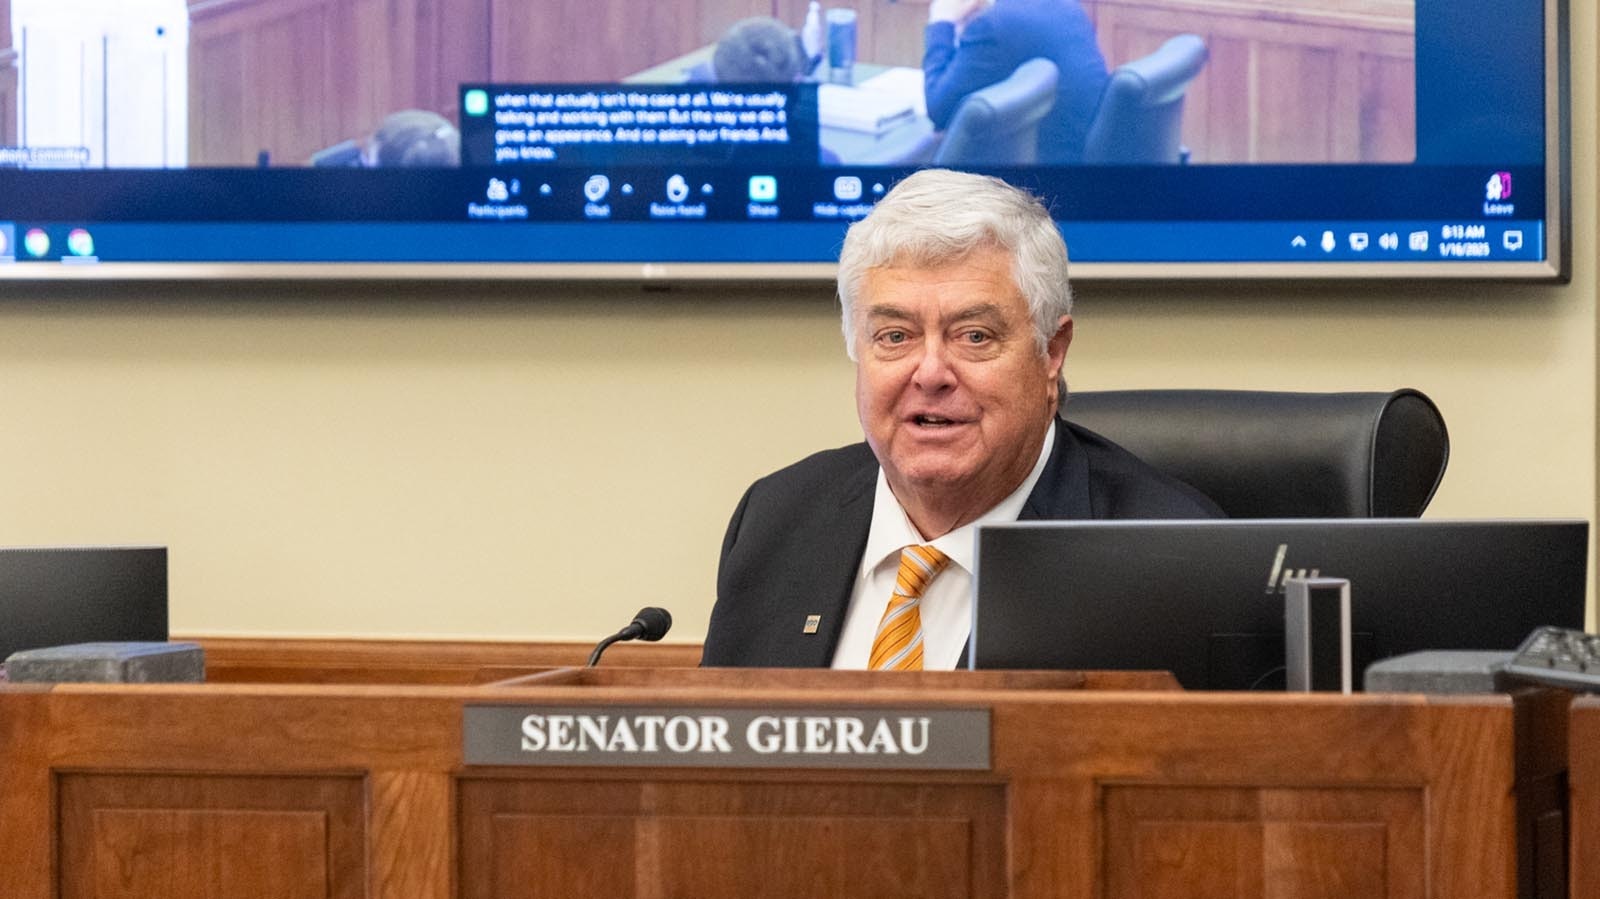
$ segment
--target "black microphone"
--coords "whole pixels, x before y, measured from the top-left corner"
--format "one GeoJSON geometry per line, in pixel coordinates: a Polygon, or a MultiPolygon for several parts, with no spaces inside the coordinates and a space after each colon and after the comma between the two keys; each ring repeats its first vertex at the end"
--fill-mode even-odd
{"type": "Polygon", "coordinates": [[[589,657],[586,667],[593,667],[597,665],[604,650],[614,643],[638,639],[652,642],[661,640],[668,632],[672,623],[671,615],[667,610],[656,607],[647,607],[640,610],[629,625],[598,643],[589,657]]]}

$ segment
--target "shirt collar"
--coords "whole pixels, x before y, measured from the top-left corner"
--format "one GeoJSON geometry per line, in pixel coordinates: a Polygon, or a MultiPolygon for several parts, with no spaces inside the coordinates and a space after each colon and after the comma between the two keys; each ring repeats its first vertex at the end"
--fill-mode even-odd
{"type": "MultiPolygon", "coordinates": [[[[1029,475],[1013,492],[975,520],[931,541],[932,545],[948,556],[952,562],[969,572],[974,570],[976,528],[984,524],[1015,521],[1040,478],[1057,436],[1056,423],[1052,421],[1038,457],[1029,475]]],[[[869,572],[892,557],[897,560],[903,547],[925,543],[887,483],[886,476],[881,466],[878,470],[870,529],[861,565],[861,573],[869,572]]]]}

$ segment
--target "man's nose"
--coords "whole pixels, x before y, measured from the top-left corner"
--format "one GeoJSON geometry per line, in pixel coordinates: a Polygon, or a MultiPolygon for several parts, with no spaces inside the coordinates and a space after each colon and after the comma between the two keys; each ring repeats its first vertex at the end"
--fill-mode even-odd
{"type": "Polygon", "coordinates": [[[924,390],[936,390],[952,386],[955,382],[954,372],[950,362],[950,347],[944,340],[936,338],[925,341],[912,378],[917,386],[924,390]]]}

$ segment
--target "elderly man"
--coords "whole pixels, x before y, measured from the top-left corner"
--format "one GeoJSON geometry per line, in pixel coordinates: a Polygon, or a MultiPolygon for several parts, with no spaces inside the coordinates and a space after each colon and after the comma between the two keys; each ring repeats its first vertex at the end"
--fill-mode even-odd
{"type": "Polygon", "coordinates": [[[754,483],[736,509],[724,540],[715,604],[703,655],[703,664],[860,668],[952,668],[963,661],[970,628],[974,535],[977,524],[1031,519],[1196,518],[1221,514],[1201,493],[1148,467],[1120,447],[1057,417],[1063,361],[1072,337],[1066,247],[1048,212],[1034,197],[995,178],[928,169],[905,179],[847,233],[839,264],[839,291],[846,348],[857,367],[856,404],[867,442],[817,454],[754,483]]]}

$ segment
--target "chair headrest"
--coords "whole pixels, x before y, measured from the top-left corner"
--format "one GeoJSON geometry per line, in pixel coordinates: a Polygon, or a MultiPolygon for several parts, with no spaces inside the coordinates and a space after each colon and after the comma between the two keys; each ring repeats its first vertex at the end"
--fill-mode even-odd
{"type": "Polygon", "coordinates": [[[977,99],[1006,116],[1026,121],[1039,121],[1054,104],[1059,77],[1059,68],[1051,61],[1044,58],[1033,58],[1022,63],[1005,79],[973,93],[968,100],[977,99]]]}
{"type": "Polygon", "coordinates": [[[1106,90],[1107,94],[1130,94],[1144,105],[1158,105],[1170,102],[1183,93],[1190,81],[1197,76],[1209,56],[1203,40],[1195,34],[1180,34],[1166,41],[1154,52],[1116,67],[1111,73],[1106,90]]]}
{"type": "Polygon", "coordinates": [[[1420,515],[1436,491],[1448,461],[1449,440],[1443,419],[1433,402],[1414,389],[1402,389],[1387,393],[1306,393],[1210,390],[1165,390],[1088,392],[1071,394],[1064,411],[1067,419],[1118,443],[1153,466],[1201,490],[1231,516],[1243,518],[1344,517],[1410,517],[1420,515]]]}
{"type": "Polygon", "coordinates": [[[1006,79],[973,92],[961,102],[933,159],[934,165],[1030,165],[1038,159],[1038,127],[1055,103],[1059,72],[1058,67],[1048,59],[1034,58],[1021,63],[1006,79]]]}
{"type": "Polygon", "coordinates": [[[994,139],[996,132],[1003,134],[1034,129],[1054,104],[1059,72],[1054,63],[1041,57],[1025,61],[1008,78],[971,93],[959,106],[948,130],[952,139],[994,139]]]}

